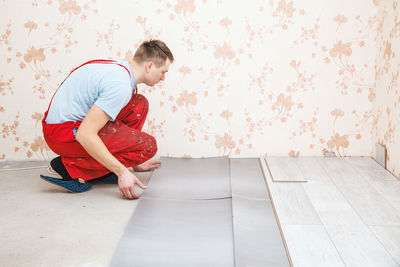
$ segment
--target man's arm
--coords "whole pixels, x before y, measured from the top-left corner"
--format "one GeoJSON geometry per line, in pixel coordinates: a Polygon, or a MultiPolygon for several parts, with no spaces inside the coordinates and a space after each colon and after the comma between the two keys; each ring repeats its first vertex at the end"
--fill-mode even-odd
{"type": "Polygon", "coordinates": [[[145,189],[146,188],[134,174],[132,173],[111,154],[98,135],[98,132],[103,128],[110,118],[105,112],[95,105],[94,104],[82,122],[76,134],[76,139],[91,156],[105,167],[116,174],[118,177],[118,184],[121,196],[130,199],[138,197],[134,189],[134,184],[138,184],[141,188],[145,189]]]}

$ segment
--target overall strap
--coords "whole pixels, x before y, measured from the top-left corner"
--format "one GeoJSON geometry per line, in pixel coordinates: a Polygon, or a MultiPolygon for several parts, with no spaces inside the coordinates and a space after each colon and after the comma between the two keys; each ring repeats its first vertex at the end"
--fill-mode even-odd
{"type": "MultiPolygon", "coordinates": [[[[59,87],[63,84],[66,79],[76,70],[86,65],[91,64],[115,64],[120,66],[124,68],[128,73],[130,77],[130,79],[132,79],[131,74],[127,68],[123,65],[118,63],[117,61],[113,60],[99,59],[95,59],[97,60],[91,60],[87,62],[86,62],[79,66],[73,69],[64,80],[60,85],[59,87]]],[[[49,111],[52,101],[57,91],[53,94],[47,110],[45,114],[45,118],[43,119],[46,119],[48,111],[49,111]]],[[[135,94],[137,94],[137,85],[135,89],[135,94]]]]}

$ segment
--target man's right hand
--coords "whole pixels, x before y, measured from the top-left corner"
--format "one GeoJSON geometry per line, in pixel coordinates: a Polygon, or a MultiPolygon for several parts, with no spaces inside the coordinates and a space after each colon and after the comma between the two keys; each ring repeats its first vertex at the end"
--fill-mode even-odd
{"type": "Polygon", "coordinates": [[[143,189],[147,189],[147,186],[143,185],[139,179],[132,173],[127,169],[119,176],[118,177],[118,184],[121,196],[128,199],[135,199],[139,198],[139,195],[135,192],[134,185],[136,184],[143,189]]]}

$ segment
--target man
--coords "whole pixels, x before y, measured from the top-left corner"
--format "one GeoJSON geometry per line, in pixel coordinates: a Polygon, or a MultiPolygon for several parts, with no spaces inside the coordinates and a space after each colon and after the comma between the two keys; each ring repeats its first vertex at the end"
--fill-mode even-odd
{"type": "Polygon", "coordinates": [[[114,176],[118,177],[118,184],[121,196],[129,199],[138,198],[134,188],[135,183],[143,189],[147,188],[126,167],[132,167],[136,171],[147,171],[158,167],[162,162],[148,160],[154,156],[157,151],[156,140],[151,136],[141,131],[147,115],[148,107],[148,101],[144,96],[137,93],[137,84],[143,83],[149,86],[153,86],[164,79],[165,75],[174,59],[172,53],[165,43],[159,40],[152,40],[141,43],[131,62],[119,62],[107,60],[98,60],[90,61],[73,70],[60,86],[53,98],[42,122],[44,137],[49,147],[60,156],[51,161],[51,167],[67,182],[82,180],[88,181],[93,179],[114,176]]]}

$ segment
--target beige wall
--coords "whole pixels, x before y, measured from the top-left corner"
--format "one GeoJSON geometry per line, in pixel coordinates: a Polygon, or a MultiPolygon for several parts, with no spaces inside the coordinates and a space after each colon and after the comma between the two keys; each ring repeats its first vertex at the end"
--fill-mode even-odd
{"type": "Polygon", "coordinates": [[[373,141],[373,144],[379,143],[385,146],[387,150],[387,169],[400,178],[400,83],[399,75],[400,69],[400,1],[381,1],[380,3],[378,16],[379,20],[379,24],[377,38],[377,49],[375,71],[375,85],[374,83],[376,97],[374,104],[373,141]]]}
{"type": "MultiPolygon", "coordinates": [[[[145,130],[157,137],[160,155],[181,156],[206,156],[227,155],[243,157],[268,155],[288,155],[292,156],[321,155],[325,151],[335,151],[339,156],[362,155],[369,156],[372,152],[373,103],[377,100],[385,125],[389,125],[386,106],[380,93],[374,90],[374,72],[376,49],[375,39],[378,28],[384,36],[394,19],[385,20],[385,27],[379,26],[377,1],[354,0],[308,1],[276,1],[179,0],[175,1],[157,0],[140,1],[126,0],[113,1],[99,0],[75,1],[52,0],[10,1],[0,0],[0,80],[1,160],[51,158],[42,137],[40,119],[58,85],[72,68],[87,60],[97,58],[126,59],[144,39],[159,38],[165,41],[174,53],[176,60],[163,83],[153,88],[141,86],[138,90],[148,97],[151,107],[145,130]]],[[[394,106],[392,95],[398,95],[398,85],[384,91],[393,102],[389,102],[392,125],[396,123],[394,116],[399,109],[394,106]]],[[[380,131],[377,138],[395,150],[395,138],[399,133],[397,126],[389,142],[384,139],[385,133],[380,131]]],[[[389,39],[395,54],[399,39],[384,37],[380,42],[380,47],[389,39]]],[[[391,70],[398,70],[398,55],[390,56],[391,70]]],[[[386,83],[386,76],[391,76],[391,72],[380,76],[377,82],[377,90],[386,83]]],[[[389,60],[384,51],[380,51],[377,66],[389,60]]],[[[390,154],[390,166],[394,166],[394,152],[390,154]]]]}

